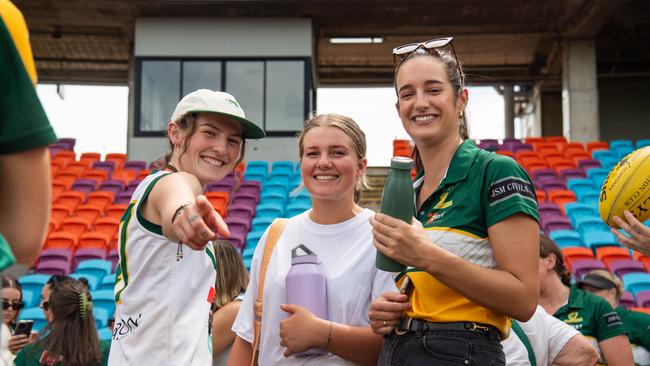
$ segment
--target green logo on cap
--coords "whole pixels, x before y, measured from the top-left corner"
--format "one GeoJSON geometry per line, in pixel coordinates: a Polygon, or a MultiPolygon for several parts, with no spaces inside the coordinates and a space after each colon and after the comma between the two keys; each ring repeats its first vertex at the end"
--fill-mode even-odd
{"type": "Polygon", "coordinates": [[[226,98],[226,102],[230,103],[237,107],[237,108],[241,109],[240,105],[234,100],[229,98],[226,98]]]}

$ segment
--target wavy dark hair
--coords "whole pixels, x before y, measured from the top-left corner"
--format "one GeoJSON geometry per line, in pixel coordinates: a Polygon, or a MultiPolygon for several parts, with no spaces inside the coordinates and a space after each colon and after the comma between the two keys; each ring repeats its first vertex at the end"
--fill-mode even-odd
{"type": "MultiPolygon", "coordinates": [[[[19,299],[22,303],[23,297],[22,287],[19,282],[13,275],[4,274],[0,276],[2,284],[2,288],[14,288],[20,292],[20,297],[19,299]]],[[[21,310],[18,310],[15,316],[8,325],[13,331],[16,325],[16,321],[19,315],[21,310]]]]}
{"type": "MultiPolygon", "coordinates": [[[[430,50],[422,48],[419,48],[401,59],[395,70],[394,78],[395,84],[397,79],[397,75],[402,65],[415,58],[422,57],[431,57],[440,60],[445,67],[448,79],[450,83],[456,92],[454,96],[454,103],[466,87],[465,76],[461,64],[451,53],[441,49],[434,49],[430,50]]],[[[459,134],[462,140],[469,140],[469,130],[466,112],[459,119],[459,134]]],[[[412,156],[416,170],[419,171],[423,169],[422,162],[416,145],[413,149],[412,156]]],[[[394,85],[397,94],[397,85],[394,85]]]]}
{"type": "Polygon", "coordinates": [[[554,270],[560,278],[562,283],[566,286],[571,286],[571,273],[567,269],[564,263],[563,255],[560,248],[554,241],[544,234],[540,234],[540,258],[546,258],[552,254],[556,257],[555,263],[554,270]]]}
{"type": "Polygon", "coordinates": [[[49,300],[50,309],[54,319],[45,327],[41,333],[45,337],[38,341],[36,349],[41,349],[47,352],[48,358],[56,360],[62,358],[65,365],[70,366],[84,366],[102,363],[103,357],[101,352],[99,339],[91,307],[86,309],[84,318],[82,316],[81,293],[85,295],[91,305],[93,300],[85,285],[76,279],[67,279],[54,285],[49,300]]]}

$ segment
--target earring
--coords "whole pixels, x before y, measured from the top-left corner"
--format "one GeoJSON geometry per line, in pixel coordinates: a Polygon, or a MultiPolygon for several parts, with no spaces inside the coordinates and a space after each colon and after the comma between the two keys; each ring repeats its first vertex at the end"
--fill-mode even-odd
{"type": "Polygon", "coordinates": [[[464,117],[464,111],[460,111],[458,117],[459,119],[463,119],[464,117]]]}

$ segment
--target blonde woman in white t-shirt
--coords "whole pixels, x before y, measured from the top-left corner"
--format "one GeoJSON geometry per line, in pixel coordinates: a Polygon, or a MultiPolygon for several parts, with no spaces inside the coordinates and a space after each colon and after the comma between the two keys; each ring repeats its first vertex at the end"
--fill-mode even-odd
{"type": "MultiPolygon", "coordinates": [[[[264,287],[258,362],[263,365],[376,365],[383,338],[372,332],[367,314],[371,300],[386,290],[395,291],[395,285],[389,273],[377,270],[374,263],[376,252],[372,244],[372,230],[369,221],[374,212],[358,206],[360,190],[367,184],[365,174],[367,162],[365,136],[353,120],[344,116],[329,114],[317,116],[307,122],[299,138],[300,165],[303,183],[312,196],[312,210],[289,219],[274,249],[267,268],[264,287]],[[291,266],[291,249],[302,243],[318,255],[319,264],[327,277],[327,300],[329,320],[319,318],[305,308],[287,303],[286,297],[285,278],[291,266]],[[320,348],[327,351],[324,355],[300,357],[294,355],[311,348],[320,348]]],[[[231,366],[250,365],[253,357],[254,305],[258,291],[260,265],[268,232],[261,239],[253,257],[250,282],[233,328],[237,335],[229,362],[231,366]]]]}

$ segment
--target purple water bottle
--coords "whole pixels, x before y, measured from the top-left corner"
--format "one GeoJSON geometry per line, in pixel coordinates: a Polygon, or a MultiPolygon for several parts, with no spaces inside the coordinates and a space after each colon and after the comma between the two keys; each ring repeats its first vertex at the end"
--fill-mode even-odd
{"type": "MultiPolygon", "coordinates": [[[[327,279],[320,266],[318,260],[318,256],[302,243],[292,250],[292,265],[285,278],[287,303],[301,306],[307,309],[319,318],[328,320],[327,289],[327,279]],[[299,254],[300,249],[304,254],[299,254]]],[[[313,348],[295,355],[300,357],[326,354],[326,350],[318,348],[313,348]]]]}

